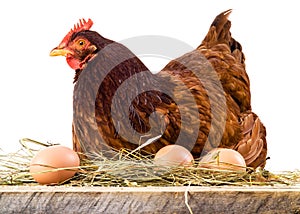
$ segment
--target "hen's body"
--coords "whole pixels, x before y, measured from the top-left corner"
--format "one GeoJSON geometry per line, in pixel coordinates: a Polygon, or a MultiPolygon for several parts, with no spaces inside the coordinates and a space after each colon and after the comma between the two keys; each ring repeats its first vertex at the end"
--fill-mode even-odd
{"type": "MultiPolygon", "coordinates": [[[[189,149],[196,158],[215,147],[223,147],[237,149],[244,157],[248,166],[256,167],[265,165],[267,146],[265,137],[266,133],[265,128],[256,115],[251,111],[249,79],[245,71],[244,56],[241,45],[232,38],[230,32],[230,22],[227,17],[231,11],[226,11],[218,16],[212,24],[206,37],[197,49],[174,60],[167,64],[164,69],[154,76],[135,55],[122,45],[108,40],[93,40],[98,50],[97,54],[87,65],[85,69],[77,71],[74,93],[73,142],[75,151],[91,152],[113,148],[117,150],[124,148],[135,149],[148,139],[162,135],[156,141],[142,148],[143,152],[155,153],[165,145],[177,143],[189,149]]],[[[89,39],[89,30],[82,33],[89,39]]]]}

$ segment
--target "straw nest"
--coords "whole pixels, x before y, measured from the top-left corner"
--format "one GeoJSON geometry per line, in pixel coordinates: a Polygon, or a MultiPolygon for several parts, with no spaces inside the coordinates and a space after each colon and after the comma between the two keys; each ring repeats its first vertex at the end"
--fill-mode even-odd
{"type": "MultiPolygon", "coordinates": [[[[126,150],[122,150],[112,159],[107,158],[104,154],[88,154],[88,159],[82,160],[77,172],[74,177],[57,185],[78,186],[105,186],[109,187],[122,186],[138,186],[182,186],[186,185],[195,186],[218,186],[222,185],[243,186],[258,185],[262,186],[267,185],[292,185],[298,182],[299,178],[300,172],[286,172],[274,174],[266,170],[259,169],[255,171],[249,167],[246,171],[235,171],[211,169],[204,167],[196,159],[192,166],[182,166],[170,168],[158,166],[153,163],[153,156],[143,156],[138,152],[133,152],[126,150]]],[[[20,140],[21,148],[17,152],[6,154],[3,151],[0,155],[0,185],[38,185],[34,180],[29,172],[29,167],[31,159],[35,156],[36,152],[45,147],[53,145],[49,143],[42,143],[26,138],[20,140]]]]}

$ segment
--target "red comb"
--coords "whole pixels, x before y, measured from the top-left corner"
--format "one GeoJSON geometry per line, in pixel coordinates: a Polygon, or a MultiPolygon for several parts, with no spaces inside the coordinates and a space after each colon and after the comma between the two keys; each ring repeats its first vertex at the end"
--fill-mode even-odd
{"type": "Polygon", "coordinates": [[[70,30],[68,34],[66,35],[60,44],[59,47],[64,47],[66,45],[70,38],[74,33],[86,30],[88,30],[92,27],[93,23],[94,22],[90,19],[89,18],[87,22],[85,19],[80,19],[79,22],[80,23],[74,24],[74,28],[70,30]]]}

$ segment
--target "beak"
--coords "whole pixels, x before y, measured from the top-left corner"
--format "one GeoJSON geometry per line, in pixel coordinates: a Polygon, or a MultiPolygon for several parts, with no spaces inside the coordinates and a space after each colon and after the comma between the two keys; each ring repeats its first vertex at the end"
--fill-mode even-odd
{"type": "Polygon", "coordinates": [[[55,48],[50,52],[50,56],[67,56],[68,54],[72,54],[72,52],[68,50],[64,49],[62,49],[57,47],[55,48]]]}

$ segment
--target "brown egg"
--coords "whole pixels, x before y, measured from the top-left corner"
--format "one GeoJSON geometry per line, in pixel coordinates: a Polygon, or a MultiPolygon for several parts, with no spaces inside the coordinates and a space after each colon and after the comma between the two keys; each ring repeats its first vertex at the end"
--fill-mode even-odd
{"type": "Polygon", "coordinates": [[[160,149],[156,154],[154,158],[154,163],[157,165],[165,166],[169,167],[173,167],[181,165],[191,165],[194,159],[192,155],[187,149],[182,146],[178,145],[169,145],[160,149]]]}
{"type": "Polygon", "coordinates": [[[209,168],[226,170],[241,171],[246,171],[246,165],[245,161],[243,157],[240,153],[236,151],[231,149],[221,148],[217,148],[212,150],[200,160],[199,165],[199,166],[209,168]]]}
{"type": "Polygon", "coordinates": [[[64,146],[58,145],[54,145],[56,146],[51,146],[44,149],[38,152],[31,162],[30,167],[30,172],[33,177],[38,183],[43,184],[56,184],[64,181],[72,177],[76,173],[77,169],[67,170],[55,170],[55,169],[62,168],[77,167],[80,165],[80,161],[79,157],[76,152],[69,148],[64,146]],[[48,170],[50,172],[44,172],[48,170]],[[50,171],[54,170],[56,171],[50,171]]]}

